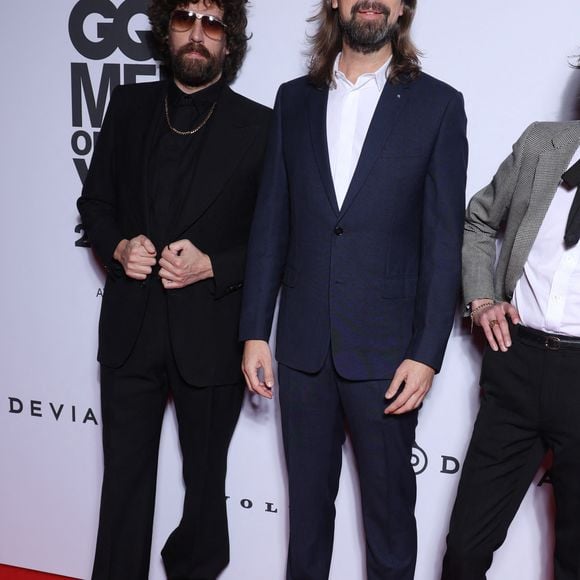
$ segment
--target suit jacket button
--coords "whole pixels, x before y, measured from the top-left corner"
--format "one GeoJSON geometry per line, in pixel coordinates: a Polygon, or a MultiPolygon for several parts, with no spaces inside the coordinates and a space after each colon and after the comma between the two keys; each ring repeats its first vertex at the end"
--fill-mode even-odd
{"type": "Polygon", "coordinates": [[[343,227],[337,226],[334,230],[335,235],[340,236],[342,236],[344,232],[344,229],[342,228],[343,227]]]}

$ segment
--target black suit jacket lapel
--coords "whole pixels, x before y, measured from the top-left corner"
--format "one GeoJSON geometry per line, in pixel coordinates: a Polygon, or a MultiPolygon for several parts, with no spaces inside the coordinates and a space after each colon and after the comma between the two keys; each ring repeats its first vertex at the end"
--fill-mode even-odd
{"type": "Polygon", "coordinates": [[[308,104],[308,111],[312,144],[315,158],[328,200],[334,213],[338,215],[339,211],[332,176],[328,151],[327,130],[327,113],[328,89],[319,89],[311,88],[308,104]]]}
{"type": "Polygon", "coordinates": [[[137,216],[138,223],[143,224],[143,232],[149,234],[149,191],[151,182],[150,177],[150,159],[156,139],[159,134],[160,125],[164,120],[163,103],[167,88],[167,82],[162,82],[158,84],[159,90],[152,92],[150,102],[134,103],[133,105],[142,107],[142,114],[137,125],[138,130],[133,134],[134,142],[135,158],[141,167],[141,186],[135,194],[138,198],[135,208],[141,214],[137,216]]]}
{"type": "Polygon", "coordinates": [[[402,110],[409,98],[407,91],[410,85],[406,84],[394,85],[387,83],[384,88],[378,103],[366,136],[358,163],[341,209],[341,215],[347,211],[362,188],[372,168],[376,162],[401,114],[402,110]]]}
{"type": "Polygon", "coordinates": [[[257,128],[248,124],[238,109],[237,102],[238,96],[228,87],[224,87],[217,104],[213,117],[210,122],[203,146],[198,161],[196,171],[180,212],[170,230],[173,235],[170,239],[178,239],[191,225],[197,221],[220,194],[255,137],[257,128]]]}

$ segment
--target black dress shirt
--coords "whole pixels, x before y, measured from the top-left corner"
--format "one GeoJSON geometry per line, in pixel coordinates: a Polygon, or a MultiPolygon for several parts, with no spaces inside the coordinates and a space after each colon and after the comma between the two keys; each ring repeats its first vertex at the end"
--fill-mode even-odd
{"type": "MultiPolygon", "coordinates": [[[[207,128],[211,122],[211,118],[200,130],[191,135],[181,135],[172,130],[166,120],[159,125],[148,166],[150,183],[149,210],[150,236],[159,254],[165,246],[175,240],[167,239],[170,225],[179,212],[187,195],[196,195],[190,189],[194,177],[207,128]]],[[[224,84],[222,80],[198,92],[191,94],[184,93],[171,81],[168,86],[167,102],[171,126],[180,131],[190,131],[199,126],[207,116],[218,99],[224,84]]],[[[165,103],[163,113],[165,116],[165,103]]]]}

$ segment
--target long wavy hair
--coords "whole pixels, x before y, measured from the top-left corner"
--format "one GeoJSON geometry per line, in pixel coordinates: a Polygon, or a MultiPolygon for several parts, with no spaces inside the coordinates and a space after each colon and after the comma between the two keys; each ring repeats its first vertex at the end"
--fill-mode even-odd
{"type": "MultiPolygon", "coordinates": [[[[239,72],[247,51],[247,43],[250,38],[246,35],[247,19],[246,7],[248,0],[190,0],[194,4],[201,4],[205,7],[216,6],[224,12],[223,20],[227,28],[226,44],[229,52],[224,62],[223,78],[229,83],[233,81],[239,72]]],[[[167,67],[171,68],[171,63],[168,44],[168,32],[170,17],[174,9],[178,7],[186,6],[191,2],[182,0],[152,0],[148,9],[148,14],[152,29],[153,37],[158,56],[167,67]]]]}
{"type": "MultiPolygon", "coordinates": [[[[338,10],[332,8],[332,0],[322,0],[317,14],[310,18],[309,22],[318,23],[318,30],[309,37],[310,49],[309,78],[314,85],[320,88],[333,85],[333,67],[336,57],[342,49],[343,39],[340,27],[338,10]]],[[[391,44],[392,52],[392,58],[388,76],[388,81],[395,84],[414,79],[419,75],[421,69],[420,64],[420,53],[411,40],[410,35],[411,24],[414,18],[417,0],[403,0],[403,13],[394,26],[391,44]]]]}

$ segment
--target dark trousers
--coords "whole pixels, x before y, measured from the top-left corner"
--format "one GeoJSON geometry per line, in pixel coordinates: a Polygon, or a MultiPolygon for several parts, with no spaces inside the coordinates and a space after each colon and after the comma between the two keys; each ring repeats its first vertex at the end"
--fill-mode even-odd
{"type": "Polygon", "coordinates": [[[307,374],[279,365],[281,416],[289,485],[290,533],[287,572],[287,580],[327,580],[330,568],[334,533],[335,505],[342,460],[341,448],[345,438],[345,419],[348,424],[358,467],[366,543],[367,580],[412,580],[416,561],[416,527],[414,513],[416,494],[415,476],[410,463],[417,419],[417,411],[401,416],[384,416],[385,393],[389,384],[387,380],[356,382],[348,381],[337,375],[330,354],[323,369],[315,374],[307,374]]]}
{"type": "Polygon", "coordinates": [[[580,350],[550,350],[521,337],[517,328],[512,330],[513,345],[506,353],[485,351],[481,377],[482,396],[481,405],[463,468],[451,521],[443,567],[442,580],[483,580],[492,562],[493,552],[503,543],[509,526],[547,450],[553,450],[553,465],[551,475],[557,510],[555,526],[556,544],[554,562],[555,580],[580,580],[580,350]]]}
{"type": "Polygon", "coordinates": [[[179,437],[183,459],[183,476],[186,488],[182,519],[167,541],[162,553],[169,580],[214,580],[230,560],[225,498],[225,482],[227,450],[240,411],[243,394],[243,385],[197,388],[185,383],[177,370],[169,341],[164,295],[152,295],[143,328],[134,351],[127,362],[119,369],[101,367],[101,394],[104,456],[104,469],[99,528],[92,580],[144,580],[148,579],[157,473],[158,449],[164,410],[169,396],[173,396],[179,429],[179,437]]]}

